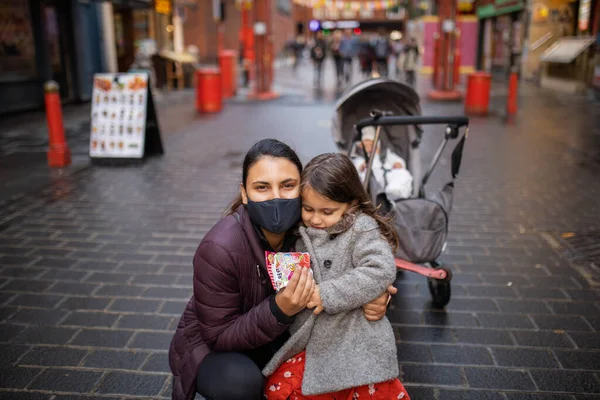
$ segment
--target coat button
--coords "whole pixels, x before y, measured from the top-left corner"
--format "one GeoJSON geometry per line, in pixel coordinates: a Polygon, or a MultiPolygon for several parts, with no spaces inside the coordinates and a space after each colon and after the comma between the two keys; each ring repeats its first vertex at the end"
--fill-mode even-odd
{"type": "Polygon", "coordinates": [[[332,261],[330,260],[325,260],[324,263],[324,267],[329,268],[331,267],[332,263],[332,261]]]}

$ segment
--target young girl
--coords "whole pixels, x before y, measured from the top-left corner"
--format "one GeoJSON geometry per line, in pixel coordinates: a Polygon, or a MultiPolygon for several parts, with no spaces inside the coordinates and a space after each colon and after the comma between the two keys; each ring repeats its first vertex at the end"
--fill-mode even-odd
{"type": "Polygon", "coordinates": [[[349,158],[340,154],[323,154],[311,160],[302,174],[302,221],[304,226],[300,227],[301,240],[297,241],[297,250],[309,252],[314,277],[318,285],[307,309],[298,314],[290,330],[291,337],[262,371],[268,377],[265,388],[265,397],[269,400],[380,399],[409,399],[408,395],[397,377],[399,373],[394,334],[387,318],[371,323],[364,317],[361,308],[395,281],[396,271],[392,249],[398,242],[396,234],[385,218],[378,215],[362,186],[357,172],[349,158]]]}

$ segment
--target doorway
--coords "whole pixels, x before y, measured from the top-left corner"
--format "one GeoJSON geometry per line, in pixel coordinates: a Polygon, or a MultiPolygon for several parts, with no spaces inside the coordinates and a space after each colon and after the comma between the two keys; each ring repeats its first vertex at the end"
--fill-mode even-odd
{"type": "Polygon", "coordinates": [[[43,34],[47,55],[48,63],[50,67],[51,79],[57,82],[60,86],[60,95],[62,100],[71,100],[73,96],[73,88],[71,62],[70,55],[71,55],[69,38],[68,34],[69,8],[67,2],[56,0],[44,0],[42,3],[42,18],[43,34]]]}
{"type": "Polygon", "coordinates": [[[118,72],[126,72],[134,61],[135,60],[134,27],[133,10],[130,8],[114,6],[114,22],[115,36],[117,55],[118,72]]]}

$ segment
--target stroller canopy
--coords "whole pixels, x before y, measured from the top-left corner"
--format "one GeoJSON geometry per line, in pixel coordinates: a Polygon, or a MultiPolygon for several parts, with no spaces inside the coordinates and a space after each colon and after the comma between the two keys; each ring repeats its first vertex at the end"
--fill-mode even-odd
{"type": "MultiPolygon", "coordinates": [[[[376,109],[385,112],[389,111],[398,116],[421,115],[420,100],[419,96],[411,87],[389,79],[376,78],[362,82],[346,90],[336,103],[332,126],[332,134],[336,143],[341,150],[347,151],[350,144],[354,141],[356,133],[353,125],[362,119],[368,118],[372,110],[376,109]]],[[[408,138],[409,126],[396,126],[386,129],[392,148],[404,148],[408,138]]]]}

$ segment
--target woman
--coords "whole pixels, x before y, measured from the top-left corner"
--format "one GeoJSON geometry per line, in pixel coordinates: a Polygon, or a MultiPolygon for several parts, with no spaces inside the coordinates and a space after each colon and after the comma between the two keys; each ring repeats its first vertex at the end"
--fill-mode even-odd
{"type": "MultiPolygon", "coordinates": [[[[297,236],[291,230],[297,223],[301,214],[300,187],[301,162],[295,152],[288,146],[276,140],[267,139],[258,142],[251,148],[244,159],[240,194],[227,213],[206,235],[200,244],[194,257],[193,294],[179,323],[169,349],[169,362],[173,377],[173,400],[192,400],[197,392],[208,400],[257,400],[262,398],[264,381],[261,370],[288,338],[287,331],[297,314],[305,308],[311,297],[316,284],[307,272],[294,275],[288,287],[276,294],[269,281],[265,265],[264,251],[289,251],[294,245],[297,236]]],[[[389,294],[385,293],[362,309],[366,318],[375,321],[384,317],[389,294]]]]}

